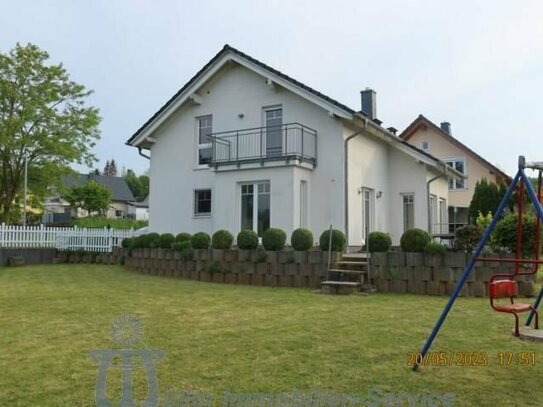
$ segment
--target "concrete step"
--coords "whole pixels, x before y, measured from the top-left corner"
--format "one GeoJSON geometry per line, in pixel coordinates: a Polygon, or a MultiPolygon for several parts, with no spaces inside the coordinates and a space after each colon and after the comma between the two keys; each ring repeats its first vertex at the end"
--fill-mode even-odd
{"type": "Polygon", "coordinates": [[[368,257],[367,258],[367,253],[344,253],[341,257],[345,260],[358,261],[367,261],[368,257]]]}
{"type": "Polygon", "coordinates": [[[351,265],[358,266],[367,266],[369,262],[365,261],[350,261],[342,260],[337,262],[336,263],[336,264],[340,265],[353,266],[351,265]]]}
{"type": "Polygon", "coordinates": [[[367,274],[367,271],[360,270],[344,269],[331,269],[328,271],[336,273],[353,274],[367,274]]]}

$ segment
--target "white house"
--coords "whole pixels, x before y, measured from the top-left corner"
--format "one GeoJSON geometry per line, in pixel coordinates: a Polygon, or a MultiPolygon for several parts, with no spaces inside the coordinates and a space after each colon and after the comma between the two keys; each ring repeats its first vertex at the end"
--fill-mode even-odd
{"type": "Polygon", "coordinates": [[[358,112],[227,45],[213,58],[127,141],[128,145],[137,147],[142,155],[150,157],[150,230],[158,232],[212,232],[224,228],[235,234],[242,229],[251,228],[260,234],[270,226],[284,229],[289,234],[298,227],[310,228],[316,238],[331,225],[346,232],[350,245],[358,246],[365,240],[365,229],[389,232],[396,245],[405,229],[415,227],[429,229],[429,199],[439,202],[441,222],[446,222],[448,185],[445,163],[403,141],[383,127],[375,115],[375,93],[371,90],[361,91],[362,111],[358,112]]]}

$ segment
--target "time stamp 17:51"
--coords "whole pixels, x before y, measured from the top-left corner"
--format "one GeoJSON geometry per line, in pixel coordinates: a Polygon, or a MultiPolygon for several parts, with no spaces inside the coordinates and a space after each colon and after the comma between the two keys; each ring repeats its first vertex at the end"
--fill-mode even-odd
{"type": "Polygon", "coordinates": [[[408,352],[407,366],[412,366],[416,364],[420,366],[471,366],[475,367],[482,366],[487,366],[491,363],[501,367],[516,366],[532,367],[536,365],[537,361],[536,352],[498,352],[494,354],[490,354],[486,352],[429,352],[423,356],[422,354],[414,352],[408,352]]]}

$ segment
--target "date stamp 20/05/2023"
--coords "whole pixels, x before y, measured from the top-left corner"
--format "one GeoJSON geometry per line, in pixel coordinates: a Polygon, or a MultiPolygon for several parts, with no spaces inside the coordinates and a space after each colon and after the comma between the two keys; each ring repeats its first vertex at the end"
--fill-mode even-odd
{"type": "Polygon", "coordinates": [[[486,352],[429,352],[424,355],[417,352],[408,352],[407,365],[411,367],[415,365],[424,366],[454,366],[477,367],[482,367],[491,365],[503,367],[517,366],[530,367],[536,366],[537,358],[535,352],[504,352],[506,351],[493,354],[486,352]]]}

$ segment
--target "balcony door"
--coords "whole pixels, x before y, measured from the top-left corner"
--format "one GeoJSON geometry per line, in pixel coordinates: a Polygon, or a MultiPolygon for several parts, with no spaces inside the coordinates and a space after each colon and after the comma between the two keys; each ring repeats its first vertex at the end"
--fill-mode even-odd
{"type": "Polygon", "coordinates": [[[276,107],[264,108],[264,126],[266,129],[266,156],[277,156],[282,154],[283,148],[282,123],[283,125],[282,107],[276,107]]]}
{"type": "Polygon", "coordinates": [[[270,227],[270,211],[271,207],[270,192],[270,181],[262,181],[264,182],[246,183],[241,184],[241,230],[248,229],[256,231],[259,237],[261,237],[264,231],[270,227]]]}

